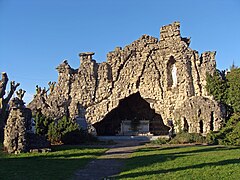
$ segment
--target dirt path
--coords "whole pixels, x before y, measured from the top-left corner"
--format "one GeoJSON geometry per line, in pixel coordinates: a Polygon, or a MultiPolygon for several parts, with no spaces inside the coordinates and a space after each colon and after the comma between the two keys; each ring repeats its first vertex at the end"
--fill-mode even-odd
{"type": "Polygon", "coordinates": [[[92,161],[83,169],[78,170],[74,175],[74,180],[99,180],[104,178],[111,177],[120,173],[122,168],[124,165],[124,160],[128,158],[130,155],[132,153],[139,148],[143,147],[145,145],[140,145],[144,143],[143,142],[137,141],[128,141],[124,142],[117,142],[119,143],[113,146],[101,156],[98,158],[92,161]]]}

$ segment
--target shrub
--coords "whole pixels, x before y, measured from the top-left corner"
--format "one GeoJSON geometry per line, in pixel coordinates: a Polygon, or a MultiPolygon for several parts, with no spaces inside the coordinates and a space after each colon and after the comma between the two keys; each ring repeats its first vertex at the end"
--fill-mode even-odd
{"type": "Polygon", "coordinates": [[[211,131],[207,134],[206,139],[206,143],[211,145],[215,145],[218,144],[217,135],[217,133],[212,131],[211,131]]]}
{"type": "Polygon", "coordinates": [[[209,93],[209,94],[213,95],[214,99],[224,104],[226,108],[226,113],[227,111],[226,117],[227,123],[218,133],[214,134],[210,133],[207,137],[209,143],[217,143],[225,145],[240,145],[240,89],[240,80],[239,82],[240,74],[240,68],[237,67],[233,64],[229,72],[228,72],[225,77],[225,73],[226,72],[217,70],[213,75],[207,75],[207,83],[206,88],[209,93]]]}
{"type": "Polygon", "coordinates": [[[204,137],[197,133],[189,133],[185,132],[181,132],[177,134],[170,142],[172,144],[178,144],[193,143],[204,143],[206,142],[205,137],[204,137]]]}
{"type": "MultiPolygon", "coordinates": [[[[51,142],[52,143],[61,143],[64,137],[65,143],[66,142],[67,142],[71,135],[71,133],[76,135],[78,133],[79,136],[80,134],[81,133],[76,131],[80,131],[77,123],[72,121],[68,118],[65,115],[64,117],[56,122],[52,122],[49,126],[48,133],[48,138],[51,142]]],[[[70,139],[69,141],[71,141],[70,139]]]]}
{"type": "Polygon", "coordinates": [[[87,138],[87,133],[80,129],[75,129],[77,130],[73,130],[68,132],[63,135],[61,140],[62,142],[62,143],[71,145],[75,144],[79,144],[85,142],[87,138]]]}
{"type": "Polygon", "coordinates": [[[153,144],[161,144],[159,145],[163,144],[166,144],[170,141],[168,139],[164,138],[157,138],[157,139],[150,142],[153,144]]]}
{"type": "Polygon", "coordinates": [[[65,116],[60,119],[56,121],[54,121],[51,119],[46,117],[40,113],[37,113],[34,119],[35,119],[36,127],[36,134],[41,135],[39,136],[44,136],[53,144],[57,144],[61,143],[68,144],[79,144],[88,141],[96,141],[96,138],[79,128],[79,125],[74,121],[73,121],[65,116]]]}
{"type": "Polygon", "coordinates": [[[231,145],[233,145],[240,146],[240,121],[236,126],[231,133],[227,134],[226,139],[228,140],[228,144],[231,145]]]}
{"type": "Polygon", "coordinates": [[[239,122],[233,127],[235,128],[229,128],[228,126],[228,130],[231,131],[227,133],[225,138],[224,138],[220,141],[222,144],[229,145],[235,145],[240,146],[240,122],[239,122]]]}
{"type": "Polygon", "coordinates": [[[215,134],[215,139],[217,140],[218,144],[227,145],[240,145],[240,113],[234,113],[230,118],[226,124],[219,132],[215,134]]]}
{"type": "Polygon", "coordinates": [[[58,141],[58,144],[61,140],[61,134],[58,128],[57,129],[57,124],[54,123],[56,122],[52,122],[49,126],[48,131],[48,135],[47,133],[48,139],[51,143],[57,143],[58,141]]]}
{"type": "Polygon", "coordinates": [[[41,112],[39,112],[35,115],[34,119],[35,123],[35,128],[36,134],[40,135],[41,136],[45,136],[46,138],[48,131],[49,126],[53,121],[53,120],[44,116],[41,112]]]}

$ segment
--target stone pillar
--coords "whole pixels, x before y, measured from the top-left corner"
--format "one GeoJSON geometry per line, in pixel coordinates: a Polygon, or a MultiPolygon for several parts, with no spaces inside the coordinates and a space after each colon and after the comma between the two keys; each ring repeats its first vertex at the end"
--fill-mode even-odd
{"type": "Polygon", "coordinates": [[[9,153],[16,153],[27,152],[28,148],[27,135],[27,130],[30,128],[26,127],[29,125],[29,119],[31,122],[31,118],[32,117],[27,114],[28,112],[24,105],[24,102],[20,99],[16,97],[10,103],[10,112],[6,125],[4,129],[4,141],[3,146],[4,144],[4,150],[8,152],[9,153]]]}

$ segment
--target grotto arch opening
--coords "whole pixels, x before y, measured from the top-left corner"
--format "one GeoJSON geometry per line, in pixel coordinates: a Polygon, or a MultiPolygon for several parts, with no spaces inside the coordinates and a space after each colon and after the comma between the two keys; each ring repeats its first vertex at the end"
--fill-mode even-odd
{"type": "Polygon", "coordinates": [[[154,135],[167,135],[169,130],[168,126],[164,125],[161,115],[156,113],[154,109],[151,109],[150,105],[146,100],[142,98],[139,92],[136,93],[131,95],[121,100],[120,99],[119,105],[108,113],[101,121],[94,124],[93,125],[97,131],[97,135],[104,136],[110,136],[119,135],[121,130],[121,123],[124,121],[128,120],[132,124],[136,123],[137,124],[141,121],[145,120],[149,121],[149,132],[154,135]]]}

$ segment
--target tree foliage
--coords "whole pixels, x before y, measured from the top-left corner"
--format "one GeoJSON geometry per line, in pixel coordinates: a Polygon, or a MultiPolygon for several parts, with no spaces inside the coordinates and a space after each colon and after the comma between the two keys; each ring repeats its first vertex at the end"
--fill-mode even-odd
{"type": "Polygon", "coordinates": [[[96,138],[91,135],[86,131],[82,130],[77,123],[66,116],[63,116],[61,119],[55,120],[48,118],[41,113],[39,111],[34,118],[36,126],[35,127],[36,134],[43,136],[44,136],[53,144],[62,144],[60,143],[67,144],[78,144],[89,141],[96,141],[96,138]]]}
{"type": "Polygon", "coordinates": [[[233,108],[234,112],[240,112],[240,68],[237,68],[235,67],[231,69],[230,73],[227,74],[226,79],[228,87],[227,90],[227,104],[231,106],[233,108]]]}
{"type": "Polygon", "coordinates": [[[82,139],[81,132],[77,123],[64,116],[64,117],[56,122],[52,122],[49,126],[47,134],[48,135],[48,139],[53,143],[58,143],[73,144],[77,144],[81,142],[81,137],[82,139]]]}
{"type": "Polygon", "coordinates": [[[224,71],[222,71],[216,70],[213,75],[207,74],[207,83],[206,88],[208,92],[212,95],[213,95],[214,99],[218,101],[219,102],[226,104],[227,96],[227,82],[225,76],[224,71]]]}
{"type": "Polygon", "coordinates": [[[47,137],[47,132],[48,134],[49,125],[54,121],[51,119],[46,117],[40,112],[38,112],[34,118],[35,122],[35,128],[36,134],[47,137]]]}
{"type": "Polygon", "coordinates": [[[207,83],[206,88],[208,92],[212,95],[213,95],[214,99],[223,104],[226,106],[228,117],[227,115],[227,120],[225,126],[217,133],[209,133],[208,137],[212,143],[226,144],[231,145],[240,145],[240,68],[236,67],[237,66],[232,66],[230,70],[226,75],[220,71],[216,71],[211,77],[211,75],[207,75],[207,83]]]}
{"type": "Polygon", "coordinates": [[[211,144],[215,144],[232,145],[236,145],[240,146],[240,113],[234,113],[230,118],[224,127],[218,132],[212,132],[207,135],[208,142],[211,144]]]}

